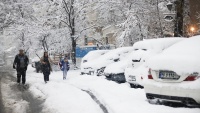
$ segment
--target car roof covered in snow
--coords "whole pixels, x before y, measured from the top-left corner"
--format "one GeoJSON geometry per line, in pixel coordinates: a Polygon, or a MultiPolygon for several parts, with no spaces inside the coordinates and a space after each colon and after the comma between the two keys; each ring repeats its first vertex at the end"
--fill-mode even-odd
{"type": "Polygon", "coordinates": [[[149,60],[148,65],[148,66],[154,70],[171,70],[175,72],[180,75],[185,74],[190,74],[194,72],[198,72],[200,73],[200,35],[199,36],[195,36],[184,40],[173,45],[164,51],[162,53],[155,56],[149,60]]]}
{"type": "Polygon", "coordinates": [[[151,39],[147,39],[142,41],[136,42],[133,46],[135,50],[141,49],[146,50],[155,50],[153,51],[158,52],[162,51],[172,45],[176,43],[185,39],[186,38],[179,38],[181,37],[177,38],[175,37],[172,37],[168,38],[163,38],[151,39]]]}
{"type": "Polygon", "coordinates": [[[132,59],[137,60],[143,59],[145,60],[152,56],[157,54],[161,52],[167,48],[178,42],[183,40],[187,38],[176,38],[172,37],[170,38],[161,38],[153,39],[149,39],[142,41],[140,41],[136,43],[133,45],[134,49],[134,51],[132,55],[132,59]]]}

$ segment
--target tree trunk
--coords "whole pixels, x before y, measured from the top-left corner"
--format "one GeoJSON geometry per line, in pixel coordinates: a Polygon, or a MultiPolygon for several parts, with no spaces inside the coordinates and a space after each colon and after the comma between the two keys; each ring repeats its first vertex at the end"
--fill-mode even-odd
{"type": "Polygon", "coordinates": [[[71,22],[71,34],[72,48],[72,61],[75,67],[76,65],[76,44],[75,31],[75,23],[74,10],[73,3],[74,5],[74,0],[71,0],[71,8],[72,12],[71,10],[71,16],[69,17],[72,17],[71,22]]]}
{"type": "Polygon", "coordinates": [[[177,37],[183,36],[183,12],[184,0],[178,0],[175,2],[176,6],[176,12],[177,10],[175,22],[174,36],[177,37]]]}
{"type": "Polygon", "coordinates": [[[73,38],[72,40],[72,61],[75,66],[76,64],[76,42],[73,38]]]}
{"type": "Polygon", "coordinates": [[[75,34],[75,30],[74,25],[75,27],[75,22],[74,21],[76,20],[72,19],[72,26],[73,26],[71,30],[72,30],[71,34],[72,48],[72,61],[75,66],[76,64],[76,45],[75,34]]]}
{"type": "Polygon", "coordinates": [[[164,37],[163,33],[164,35],[163,31],[161,19],[160,15],[159,6],[158,8],[159,3],[158,2],[160,1],[157,0],[157,13],[159,21],[160,33],[162,39],[164,37]]]}

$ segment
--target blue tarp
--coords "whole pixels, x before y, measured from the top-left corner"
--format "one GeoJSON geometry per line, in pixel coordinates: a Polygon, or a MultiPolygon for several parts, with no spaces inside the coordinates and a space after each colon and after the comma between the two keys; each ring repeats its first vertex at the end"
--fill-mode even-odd
{"type": "Polygon", "coordinates": [[[87,46],[89,47],[85,46],[83,47],[76,47],[76,58],[81,58],[85,56],[88,52],[95,50],[97,50],[97,47],[95,46],[87,46]]]}

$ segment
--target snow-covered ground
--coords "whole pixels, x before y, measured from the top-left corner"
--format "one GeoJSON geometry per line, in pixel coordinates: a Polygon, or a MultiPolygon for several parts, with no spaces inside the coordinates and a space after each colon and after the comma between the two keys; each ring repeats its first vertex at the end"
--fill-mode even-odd
{"type": "Polygon", "coordinates": [[[178,113],[176,112],[183,113],[200,113],[200,108],[183,108],[185,107],[175,108],[162,105],[155,105],[149,104],[145,96],[145,93],[143,89],[131,89],[127,83],[123,84],[118,84],[112,81],[107,80],[102,77],[90,76],[84,75],[80,75],[80,70],[70,70],[67,77],[67,80],[62,80],[62,71],[57,72],[53,72],[50,76],[50,81],[46,85],[44,82],[42,73],[35,73],[33,68],[30,65],[27,72],[27,82],[30,87],[29,89],[36,98],[44,100],[44,107],[43,111],[50,113],[104,113],[102,109],[99,106],[91,97],[86,91],[91,92],[107,109],[109,113],[178,113]]]}

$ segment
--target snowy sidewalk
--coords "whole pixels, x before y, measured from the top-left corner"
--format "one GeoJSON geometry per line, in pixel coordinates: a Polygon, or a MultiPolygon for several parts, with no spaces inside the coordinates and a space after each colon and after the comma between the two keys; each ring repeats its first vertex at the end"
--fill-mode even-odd
{"type": "Polygon", "coordinates": [[[99,106],[95,103],[87,93],[75,87],[68,84],[67,81],[63,81],[62,78],[62,73],[60,72],[53,72],[50,76],[50,82],[49,82],[46,84],[44,84],[43,77],[42,73],[35,73],[31,67],[29,67],[29,69],[27,73],[27,83],[30,84],[30,91],[34,94],[36,98],[44,99],[45,100],[44,104],[44,108],[43,112],[48,113],[103,113],[99,106]]]}
{"type": "Polygon", "coordinates": [[[44,105],[44,112],[53,113],[103,113],[103,111],[95,101],[91,97],[86,91],[91,92],[107,109],[109,113],[178,113],[176,112],[185,113],[200,113],[200,108],[175,108],[162,105],[152,105],[148,103],[146,99],[144,89],[132,89],[126,84],[118,84],[114,82],[106,80],[102,77],[90,76],[80,75],[80,71],[75,71],[73,70],[68,72],[67,80],[62,80],[62,72],[53,72],[50,76],[50,82],[44,85],[43,76],[41,73],[35,73],[33,68],[29,67],[27,74],[27,83],[30,84],[30,91],[34,94],[36,98],[39,98],[45,100],[44,105]]]}

